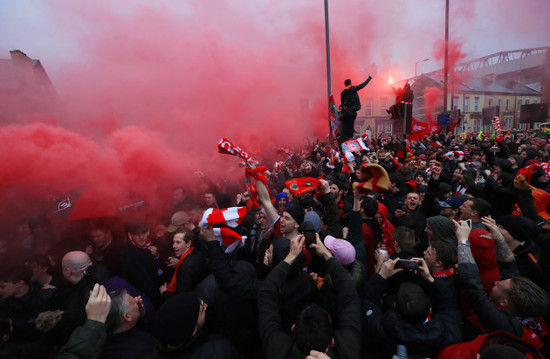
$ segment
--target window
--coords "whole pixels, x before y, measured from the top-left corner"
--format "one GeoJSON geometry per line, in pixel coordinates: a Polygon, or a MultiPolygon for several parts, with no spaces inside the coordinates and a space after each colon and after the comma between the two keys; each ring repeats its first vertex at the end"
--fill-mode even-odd
{"type": "Polygon", "coordinates": [[[500,121],[501,129],[508,129],[508,120],[504,118],[500,118],[500,121]]]}
{"type": "Polygon", "coordinates": [[[530,100],[528,99],[527,100],[526,98],[525,103],[527,106],[530,102],[530,100]]]}
{"type": "Polygon", "coordinates": [[[533,104],[536,104],[537,102],[537,100],[533,100],[533,104]]]}
{"type": "Polygon", "coordinates": [[[365,115],[367,116],[371,116],[373,115],[372,110],[372,105],[373,101],[372,98],[367,98],[367,100],[365,102],[365,115]]]}
{"type": "Polygon", "coordinates": [[[453,98],[453,102],[452,106],[453,110],[457,110],[458,108],[459,97],[458,96],[454,96],[453,98]]]}
{"type": "Polygon", "coordinates": [[[385,124],[384,127],[384,132],[387,134],[391,134],[392,132],[392,124],[385,124]]]}
{"type": "Polygon", "coordinates": [[[502,105],[502,100],[500,99],[499,98],[497,103],[500,110],[501,107],[502,105]]]}
{"type": "Polygon", "coordinates": [[[493,104],[493,99],[491,98],[489,99],[488,100],[488,106],[492,106],[493,104]]]}
{"type": "Polygon", "coordinates": [[[474,133],[479,133],[479,132],[481,129],[481,124],[482,120],[480,119],[473,119],[474,131],[474,133]]]}
{"type": "Polygon", "coordinates": [[[510,111],[510,99],[506,99],[505,111],[507,112],[510,111]]]}
{"type": "Polygon", "coordinates": [[[479,112],[479,97],[475,97],[474,102],[474,112],[479,112]]]}
{"type": "Polygon", "coordinates": [[[464,112],[469,112],[469,97],[464,97],[464,112]]]}
{"type": "Polygon", "coordinates": [[[380,109],[381,113],[386,113],[386,109],[388,109],[388,98],[382,97],[384,98],[380,98],[380,109]]]}
{"type": "Polygon", "coordinates": [[[516,112],[519,112],[521,109],[522,104],[522,100],[520,99],[518,100],[517,101],[517,105],[516,112]]]}

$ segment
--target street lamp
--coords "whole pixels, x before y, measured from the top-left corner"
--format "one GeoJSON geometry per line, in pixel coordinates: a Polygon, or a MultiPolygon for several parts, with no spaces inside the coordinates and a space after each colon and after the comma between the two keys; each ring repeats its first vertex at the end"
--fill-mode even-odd
{"type": "Polygon", "coordinates": [[[429,60],[429,58],[426,58],[422,60],[415,63],[415,80],[417,76],[417,65],[420,63],[425,62],[429,60]]]}

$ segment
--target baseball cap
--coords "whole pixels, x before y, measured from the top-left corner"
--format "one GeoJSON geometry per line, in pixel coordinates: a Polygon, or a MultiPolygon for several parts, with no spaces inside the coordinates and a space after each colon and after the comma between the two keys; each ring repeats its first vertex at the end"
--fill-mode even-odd
{"type": "Polygon", "coordinates": [[[186,212],[182,211],[175,212],[171,219],[171,223],[168,228],[167,231],[171,233],[174,233],[178,228],[184,224],[189,221],[190,217],[189,216],[186,212]]]}
{"type": "Polygon", "coordinates": [[[331,251],[334,256],[341,264],[346,265],[350,264],[355,261],[356,251],[352,244],[346,240],[338,239],[330,235],[325,237],[324,241],[324,245],[331,251]]]}
{"type": "Polygon", "coordinates": [[[439,204],[441,208],[449,208],[458,209],[463,203],[463,202],[460,198],[456,197],[451,197],[444,201],[439,201],[439,204]]]}

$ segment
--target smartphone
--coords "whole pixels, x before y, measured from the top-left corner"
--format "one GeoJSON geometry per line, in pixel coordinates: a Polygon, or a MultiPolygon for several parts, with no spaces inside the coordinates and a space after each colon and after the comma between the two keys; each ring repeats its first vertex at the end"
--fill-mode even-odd
{"type": "Polygon", "coordinates": [[[472,220],[471,219],[467,219],[466,222],[467,222],[470,229],[472,229],[472,220]]]}
{"type": "Polygon", "coordinates": [[[308,250],[312,249],[311,248],[311,244],[316,242],[316,238],[315,233],[317,233],[313,230],[305,230],[304,232],[306,248],[308,250]]]}
{"type": "Polygon", "coordinates": [[[402,209],[400,210],[405,211],[405,206],[404,202],[400,201],[396,204],[398,204],[398,209],[402,209]]]}
{"type": "Polygon", "coordinates": [[[395,266],[395,268],[399,268],[411,270],[415,270],[418,269],[419,265],[419,263],[413,260],[407,259],[399,259],[395,266]]]}

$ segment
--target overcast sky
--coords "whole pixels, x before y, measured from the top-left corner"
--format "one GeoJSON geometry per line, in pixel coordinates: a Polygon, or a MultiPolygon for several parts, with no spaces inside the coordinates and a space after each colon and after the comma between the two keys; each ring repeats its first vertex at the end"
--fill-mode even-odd
{"type": "MultiPolygon", "coordinates": [[[[14,212],[13,204],[25,205],[22,195],[44,199],[92,182],[101,190],[119,193],[129,186],[149,200],[165,198],[154,194],[192,180],[194,171],[201,170],[211,178],[228,178],[232,181],[243,180],[238,160],[217,153],[217,143],[224,136],[268,165],[282,158],[273,149],[282,145],[303,144],[306,138],[326,138],[328,131],[324,12],[322,0],[0,0],[0,58],[9,58],[9,50],[18,49],[41,61],[64,102],[67,114],[59,119],[37,114],[19,121],[21,125],[0,127],[0,178],[10,179],[0,183],[0,215],[14,212]]],[[[374,79],[361,93],[361,97],[381,95],[390,98],[389,76],[397,80],[413,76],[416,62],[430,58],[418,67],[419,73],[442,68],[445,0],[329,0],[332,74],[332,90],[337,103],[346,77],[359,84],[371,73],[374,79]]],[[[452,61],[468,60],[502,51],[550,45],[550,0],[450,0],[450,35],[452,61]]]]}
{"type": "MultiPolygon", "coordinates": [[[[101,37],[107,25],[114,36],[133,36],[128,27],[134,26],[135,36],[142,36],[147,33],[147,26],[163,26],[162,30],[154,33],[162,36],[163,31],[169,32],[182,30],[181,22],[193,21],[194,33],[180,33],[182,37],[198,35],[209,36],[202,31],[222,31],[237,48],[258,41],[258,51],[279,47],[294,30],[299,37],[306,31],[310,37],[318,37],[315,43],[306,42],[303,46],[316,47],[316,56],[322,57],[323,23],[323,0],[280,0],[276,1],[250,0],[221,1],[217,0],[193,1],[89,1],[55,0],[46,2],[29,0],[1,0],[0,5],[0,56],[6,59],[8,50],[20,49],[33,58],[41,59],[54,79],[68,61],[79,61],[90,52],[94,41],[105,41],[101,37]],[[116,29],[118,19],[124,19],[125,24],[116,29]]],[[[436,60],[437,42],[443,39],[445,0],[397,0],[385,1],[329,0],[331,31],[333,46],[333,57],[338,58],[343,50],[348,52],[350,64],[360,68],[372,62],[377,63],[380,69],[394,66],[405,76],[414,75],[414,62],[430,57],[430,62],[419,65],[419,69],[428,71],[441,66],[441,60],[436,60]]],[[[484,56],[499,51],[550,45],[550,0],[505,1],[499,0],[450,0],[450,40],[460,43],[468,59],[484,56]]],[[[287,46],[300,46],[300,42],[292,42],[287,46]]],[[[217,46],[212,42],[204,46],[217,46]]]]}

